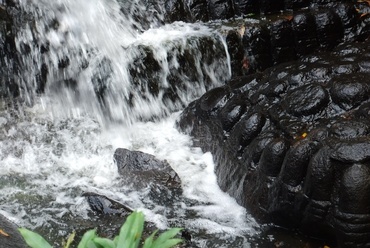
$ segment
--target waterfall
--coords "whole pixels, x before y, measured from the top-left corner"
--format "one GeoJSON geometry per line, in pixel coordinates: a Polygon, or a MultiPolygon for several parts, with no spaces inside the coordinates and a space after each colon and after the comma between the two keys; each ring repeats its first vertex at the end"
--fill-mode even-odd
{"type": "Polygon", "coordinates": [[[131,124],[136,121],[166,116],[171,112],[178,110],[195,97],[201,95],[205,90],[218,85],[230,77],[224,41],[222,37],[206,26],[195,24],[178,23],[162,25],[163,16],[160,6],[151,11],[144,3],[136,1],[110,1],[106,0],[54,1],[32,0],[34,1],[22,1],[22,7],[34,20],[21,30],[17,38],[17,50],[25,54],[22,58],[22,63],[26,69],[22,76],[23,98],[30,103],[40,91],[45,91],[44,105],[52,107],[51,113],[72,116],[87,113],[97,118],[100,122],[115,121],[131,124]],[[141,22],[136,21],[138,15],[142,18],[141,22]],[[144,25],[150,21],[150,25],[144,25]]]}
{"type": "Polygon", "coordinates": [[[99,223],[99,219],[90,216],[89,207],[82,192],[94,192],[105,195],[144,212],[147,220],[162,228],[176,225],[188,228],[194,235],[196,247],[223,247],[228,244],[234,247],[248,247],[247,236],[256,233],[257,226],[253,219],[229,196],[219,189],[215,175],[212,155],[193,147],[190,137],[180,133],[173,127],[180,110],[191,101],[209,89],[224,83],[230,76],[230,68],[224,39],[216,30],[201,23],[192,24],[180,22],[165,24],[162,2],[130,0],[19,0],[20,7],[17,24],[16,48],[20,58],[20,70],[16,77],[20,92],[18,110],[0,105],[0,197],[1,213],[20,225],[36,230],[54,240],[55,245],[76,227],[90,228],[99,223]],[[151,203],[146,199],[147,189],[140,191],[133,190],[121,180],[113,160],[114,150],[119,147],[142,151],[155,155],[158,159],[167,160],[182,179],[184,201],[178,202],[173,209],[151,203]]]}

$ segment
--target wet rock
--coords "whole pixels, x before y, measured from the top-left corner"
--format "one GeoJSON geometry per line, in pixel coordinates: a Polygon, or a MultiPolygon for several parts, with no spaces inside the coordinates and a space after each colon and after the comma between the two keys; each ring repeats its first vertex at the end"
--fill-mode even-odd
{"type": "Polygon", "coordinates": [[[340,0],[318,0],[314,1],[304,0],[237,0],[233,1],[225,0],[194,0],[190,1],[178,0],[165,0],[167,15],[171,16],[170,21],[183,20],[192,21],[207,21],[240,17],[250,14],[265,14],[278,13],[285,10],[299,10],[303,8],[313,7],[314,8],[324,8],[335,3],[351,2],[350,0],[346,1],[340,0]],[[175,13],[183,13],[184,15],[178,15],[176,16],[168,12],[172,10],[175,13]]]}
{"type": "Polygon", "coordinates": [[[219,117],[221,121],[223,130],[228,131],[230,131],[234,126],[240,119],[245,112],[246,108],[250,105],[249,104],[245,99],[241,98],[235,98],[231,101],[228,101],[224,108],[220,112],[219,117]]]}
{"type": "Polygon", "coordinates": [[[295,48],[298,57],[310,54],[316,50],[318,46],[318,43],[316,31],[316,26],[313,13],[301,13],[294,16],[292,20],[292,27],[294,34],[295,48]]]}
{"type": "Polygon", "coordinates": [[[208,4],[207,0],[194,0],[190,2],[190,10],[194,20],[204,21],[205,22],[210,20],[209,14],[208,11],[208,4]]]}
{"type": "Polygon", "coordinates": [[[233,6],[233,5],[232,1],[216,0],[209,0],[207,1],[208,5],[209,17],[211,20],[226,19],[228,19],[234,17],[233,6]]]}
{"type": "Polygon", "coordinates": [[[133,212],[133,209],[119,202],[109,198],[106,196],[91,192],[87,192],[82,195],[82,196],[86,197],[89,205],[92,211],[93,211],[97,214],[108,215],[115,215],[126,216],[133,212]]]}
{"type": "Polygon", "coordinates": [[[230,57],[232,73],[232,75],[241,75],[243,66],[244,50],[241,36],[238,32],[233,30],[233,31],[228,32],[227,36],[226,37],[226,41],[228,48],[228,50],[230,57]]]}
{"type": "Polygon", "coordinates": [[[270,31],[271,43],[271,50],[273,63],[276,64],[285,62],[293,60],[296,58],[296,52],[295,48],[294,35],[291,23],[291,21],[285,19],[281,19],[272,23],[269,27],[270,31]]]}
{"type": "Polygon", "coordinates": [[[164,5],[165,5],[166,22],[170,23],[176,21],[184,21],[184,22],[193,20],[190,11],[188,7],[184,2],[183,0],[166,0],[164,5]]]}
{"type": "Polygon", "coordinates": [[[330,126],[329,132],[330,136],[336,137],[343,140],[347,139],[351,139],[361,137],[365,137],[369,135],[370,131],[370,127],[366,123],[355,121],[357,120],[342,120],[344,121],[339,121],[334,124],[330,126]]]}
{"type": "Polygon", "coordinates": [[[326,91],[322,86],[318,85],[311,84],[311,85],[301,87],[288,94],[283,104],[287,110],[289,112],[294,115],[298,116],[314,114],[324,109],[329,101],[329,95],[326,91]]]}
{"type": "Polygon", "coordinates": [[[267,145],[263,150],[260,161],[260,167],[262,171],[262,173],[266,174],[267,176],[274,177],[278,176],[279,173],[283,164],[286,154],[289,149],[290,146],[288,141],[282,138],[277,138],[275,139],[269,143],[267,145]]]}
{"type": "MultiPolygon", "coordinates": [[[[239,56],[234,55],[241,48],[235,48],[236,42],[232,42],[229,51],[231,55],[233,76],[252,73],[266,69],[272,65],[294,60],[295,59],[312,53],[319,50],[331,50],[343,41],[349,41],[362,40],[368,36],[366,19],[361,20],[361,16],[364,12],[358,12],[353,4],[347,3],[328,4],[326,7],[317,7],[295,13],[291,16],[273,17],[267,16],[266,20],[255,23],[245,23],[245,29],[242,33],[242,46],[245,51],[244,57],[241,61],[239,56]],[[242,74],[238,74],[241,70],[242,74]]],[[[236,41],[235,32],[231,31],[232,40],[236,41]]]]}
{"type": "Polygon", "coordinates": [[[0,216],[0,225],[1,229],[6,235],[2,234],[0,235],[0,239],[1,247],[4,248],[24,248],[28,247],[23,238],[20,234],[17,228],[18,228],[15,224],[11,223],[8,219],[1,215],[0,216]]]}
{"type": "MultiPolygon", "coordinates": [[[[142,175],[147,177],[151,181],[161,179],[165,179],[157,181],[166,183],[168,179],[179,180],[179,179],[176,173],[166,161],[161,161],[157,159],[152,155],[148,154],[138,151],[131,151],[123,148],[119,148],[115,150],[114,158],[118,168],[118,171],[122,176],[129,177],[137,175],[142,175]]],[[[145,184],[149,181],[143,180],[145,184]]]]}
{"type": "Polygon", "coordinates": [[[340,19],[342,24],[344,37],[345,36],[346,36],[348,40],[356,39],[356,35],[358,34],[358,29],[359,31],[361,21],[357,11],[354,5],[347,4],[343,3],[338,3],[334,5],[333,10],[336,13],[340,19]]]}
{"type": "Polygon", "coordinates": [[[260,11],[263,13],[269,13],[278,12],[279,10],[283,10],[285,6],[284,5],[285,0],[261,0],[260,3],[260,11]]]}
{"type": "Polygon", "coordinates": [[[132,151],[121,148],[117,148],[114,154],[114,159],[118,168],[118,172],[126,182],[128,184],[139,190],[142,189],[149,188],[150,190],[148,197],[155,203],[163,205],[170,204],[180,197],[182,193],[181,182],[180,178],[167,162],[159,160],[152,155],[137,151],[132,151]]]}
{"type": "Polygon", "coordinates": [[[0,97],[15,97],[19,95],[19,89],[14,77],[15,77],[14,72],[17,72],[18,64],[16,56],[15,40],[13,28],[13,21],[12,17],[8,12],[8,6],[0,4],[0,75],[0,97]]]}
{"type": "MultiPolygon", "coordinates": [[[[180,40],[176,40],[167,45],[168,52],[166,57],[161,57],[151,46],[140,46],[132,64],[129,65],[129,71],[132,82],[132,87],[128,101],[130,105],[135,107],[139,105],[144,101],[150,102],[154,99],[161,101],[168,107],[168,111],[173,111],[184,105],[190,95],[195,94],[195,89],[204,87],[207,89],[213,84],[212,80],[209,76],[208,70],[216,63],[221,66],[226,70],[226,61],[222,62],[226,57],[225,49],[220,37],[215,35],[208,36],[195,37],[189,36],[185,43],[180,40]],[[217,53],[220,57],[214,56],[217,53]]],[[[97,84],[105,87],[109,82],[109,80],[103,80],[104,84],[97,84]]],[[[97,78],[102,78],[103,75],[97,78]]],[[[224,75],[225,79],[228,76],[224,75]]],[[[100,96],[100,90],[98,95],[100,96]]]]}
{"type": "MultiPolygon", "coordinates": [[[[22,12],[18,1],[5,1],[5,3],[0,3],[0,86],[0,97],[9,98],[16,98],[21,101],[31,105],[33,101],[33,93],[36,94],[43,93],[44,91],[48,74],[48,68],[44,62],[32,64],[32,68],[33,76],[32,81],[27,74],[27,76],[22,75],[22,72],[26,70],[27,66],[24,62],[23,56],[28,56],[33,45],[38,46],[37,42],[27,44],[19,40],[16,45],[16,39],[19,33],[26,26],[35,21],[35,18],[28,13],[22,12]]],[[[46,45],[35,49],[40,49],[40,53],[44,53],[46,49],[46,45]]],[[[63,61],[59,61],[61,66],[68,64],[67,60],[63,61]]],[[[32,32],[36,32],[33,25],[30,25],[32,32]]]]}
{"type": "Polygon", "coordinates": [[[360,66],[367,60],[368,43],[341,44],[330,53],[321,52],[311,56],[304,57],[296,62],[282,64],[268,69],[263,72],[233,79],[227,85],[208,92],[202,97],[189,105],[183,112],[178,123],[179,128],[193,136],[200,147],[205,151],[211,151],[217,164],[215,169],[220,187],[231,195],[262,222],[272,222],[282,226],[298,229],[311,236],[326,239],[329,243],[338,242],[339,247],[369,247],[370,205],[370,169],[369,160],[370,156],[369,85],[370,70],[360,66]]]}
{"type": "Polygon", "coordinates": [[[332,49],[339,44],[343,37],[343,27],[339,16],[334,13],[336,12],[332,11],[326,11],[316,14],[315,17],[317,37],[319,46],[323,49],[331,50],[332,49]]]}
{"type": "Polygon", "coordinates": [[[256,138],[262,129],[265,123],[265,118],[263,114],[257,112],[246,116],[238,122],[234,128],[234,130],[232,133],[231,139],[236,139],[236,142],[239,146],[239,150],[245,149],[244,148],[249,144],[256,138]]]}
{"type": "Polygon", "coordinates": [[[246,55],[246,59],[248,62],[247,72],[254,72],[258,70],[263,70],[272,65],[272,60],[270,39],[270,33],[266,25],[256,26],[247,26],[245,32],[243,36],[243,43],[246,55]]]}
{"type": "Polygon", "coordinates": [[[260,1],[258,0],[237,0],[235,1],[234,1],[236,12],[238,16],[242,16],[243,14],[252,13],[259,13],[260,11],[260,1]]]}
{"type": "Polygon", "coordinates": [[[358,105],[365,100],[369,98],[370,87],[366,80],[367,74],[357,74],[350,77],[341,76],[332,80],[332,84],[331,93],[333,101],[343,108],[350,109],[358,105]]]}

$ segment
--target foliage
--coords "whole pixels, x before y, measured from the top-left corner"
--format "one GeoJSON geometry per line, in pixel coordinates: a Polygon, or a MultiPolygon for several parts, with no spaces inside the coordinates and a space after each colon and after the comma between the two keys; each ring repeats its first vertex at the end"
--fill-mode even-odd
{"type": "MultiPolygon", "coordinates": [[[[121,228],[118,236],[117,236],[112,240],[105,238],[98,237],[95,230],[90,230],[85,233],[77,247],[78,248],[137,248],[139,247],[144,225],[144,215],[140,212],[133,212],[127,219],[121,228]]],[[[170,248],[182,242],[182,240],[174,237],[181,229],[179,228],[173,228],[160,235],[155,239],[158,230],[151,234],[145,241],[142,248],[170,248]]],[[[19,230],[26,242],[31,248],[52,248],[52,246],[40,235],[24,228],[19,228],[19,230]]],[[[73,233],[68,239],[64,247],[65,248],[69,248],[74,238],[75,234],[73,233]]]]}

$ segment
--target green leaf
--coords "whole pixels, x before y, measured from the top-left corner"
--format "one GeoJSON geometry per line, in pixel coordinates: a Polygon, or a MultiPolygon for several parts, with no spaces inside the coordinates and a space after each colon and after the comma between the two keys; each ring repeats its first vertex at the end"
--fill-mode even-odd
{"type": "Polygon", "coordinates": [[[117,243],[117,248],[137,248],[139,245],[144,225],[144,217],[143,213],[139,212],[133,212],[133,213],[129,215],[126,221],[122,227],[121,227],[117,243]]]}
{"type": "Polygon", "coordinates": [[[94,243],[99,245],[105,248],[116,248],[116,244],[114,243],[115,242],[109,239],[103,238],[96,237],[98,238],[94,238],[93,241],[94,243]]]}
{"type": "Polygon", "coordinates": [[[162,245],[167,241],[173,238],[178,232],[182,230],[181,228],[173,228],[163,233],[154,241],[153,246],[154,247],[162,248],[162,245]]]}
{"type": "Polygon", "coordinates": [[[18,228],[19,231],[25,240],[28,245],[32,248],[52,248],[52,247],[43,237],[36,233],[24,228],[18,228]]]}
{"type": "Polygon", "coordinates": [[[74,232],[70,235],[69,236],[67,240],[67,242],[64,248],[69,248],[75,237],[76,233],[77,232],[74,232]]]}
{"type": "Polygon", "coordinates": [[[154,246],[151,248],[169,248],[173,247],[178,244],[184,241],[181,239],[170,239],[166,241],[158,246],[154,246]]]}
{"type": "Polygon", "coordinates": [[[94,248],[91,244],[93,239],[97,237],[95,228],[86,232],[83,236],[78,246],[78,248],[94,248]]]}
{"type": "Polygon", "coordinates": [[[113,241],[115,245],[116,248],[118,246],[118,242],[119,236],[116,236],[113,240],[113,241]]]}
{"type": "Polygon", "coordinates": [[[98,244],[94,243],[93,240],[89,240],[86,244],[86,247],[84,248],[105,248],[103,247],[102,247],[98,244]]]}
{"type": "Polygon", "coordinates": [[[155,231],[146,239],[144,243],[143,248],[148,248],[152,247],[153,243],[154,236],[155,236],[158,231],[157,229],[156,231],[155,231]]]}

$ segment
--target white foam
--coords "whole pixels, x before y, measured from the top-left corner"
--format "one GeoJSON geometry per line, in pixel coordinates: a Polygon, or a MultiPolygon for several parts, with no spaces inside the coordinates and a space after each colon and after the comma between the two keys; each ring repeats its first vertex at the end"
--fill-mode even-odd
{"type": "MultiPolygon", "coordinates": [[[[23,61],[27,66],[19,77],[24,87],[31,90],[22,93],[23,98],[34,103],[32,108],[25,107],[21,116],[8,114],[6,110],[0,110],[0,124],[2,131],[0,138],[1,187],[0,196],[3,213],[23,226],[32,227],[50,227],[51,223],[64,224],[64,217],[68,214],[82,218],[88,218],[88,206],[81,194],[90,191],[99,193],[120,201],[133,208],[142,210],[150,221],[154,222],[159,228],[167,228],[172,221],[164,214],[166,206],[148,206],[143,199],[148,190],[134,191],[121,181],[113,160],[114,150],[119,147],[151,153],[161,160],[167,160],[181,178],[185,198],[191,202],[185,201],[178,204],[179,208],[174,210],[178,217],[177,222],[210,233],[226,233],[231,235],[254,234],[257,226],[253,219],[229,196],[219,189],[214,171],[214,162],[210,153],[204,153],[198,148],[193,148],[190,137],[179,133],[174,126],[178,114],[168,115],[174,110],[205,92],[206,87],[202,79],[185,81],[186,89],[177,89],[182,102],[171,105],[162,103],[161,92],[157,98],[150,95],[141,96],[139,92],[132,92],[132,79],[128,72],[128,66],[138,54],[140,45],[150,47],[156,60],[160,62],[162,87],[169,87],[166,77],[172,69],[178,68],[180,64],[175,57],[171,60],[166,60],[170,53],[181,53],[189,37],[213,37],[225,46],[224,40],[210,29],[199,24],[175,23],[158,27],[154,22],[146,32],[130,15],[121,15],[121,4],[131,4],[132,11],[145,11],[140,2],[135,0],[123,2],[112,0],[21,0],[22,7],[36,18],[33,27],[27,26],[17,37],[17,49],[22,52],[22,45],[37,43],[23,61]],[[110,61],[112,73],[105,81],[108,89],[104,105],[100,102],[94,91],[93,80],[96,72],[103,77],[98,65],[106,58],[110,61]],[[35,86],[35,78],[44,62],[49,70],[46,92],[40,99],[35,86]],[[59,69],[58,64],[67,55],[71,64],[65,69],[59,69]],[[63,86],[63,80],[72,79],[77,81],[76,88],[63,86]],[[163,117],[159,122],[139,122],[143,118],[149,119],[154,116],[163,117]],[[50,43],[49,52],[44,56],[40,51],[40,46],[50,43]],[[130,105],[127,100],[130,93],[134,95],[134,104],[130,105]],[[193,219],[186,219],[189,211],[197,213],[193,219]],[[116,121],[103,127],[102,123],[107,123],[110,118],[116,121]],[[54,29],[49,25],[57,20],[54,29]],[[86,61],[88,65],[85,69],[81,69],[86,61]]],[[[202,61],[197,61],[197,71],[200,76],[208,77],[212,81],[210,87],[220,84],[231,75],[227,52],[214,57],[214,62],[206,68],[200,68],[202,61]]],[[[188,80],[185,74],[182,80],[188,80]]]]}
{"type": "Polygon", "coordinates": [[[51,121],[46,113],[34,119],[32,115],[39,111],[31,111],[29,119],[19,123],[14,123],[15,120],[7,120],[13,124],[11,129],[14,134],[10,140],[0,140],[0,149],[6,152],[8,156],[2,156],[2,165],[1,176],[18,177],[22,183],[12,183],[1,191],[2,205],[9,215],[21,219],[17,222],[30,221],[27,226],[42,226],[51,221],[63,223],[63,216],[70,211],[75,215],[85,217],[88,208],[81,198],[81,192],[91,191],[101,193],[141,210],[146,214],[148,220],[153,222],[160,228],[168,228],[168,221],[163,214],[163,206],[149,208],[143,202],[139,192],[133,192],[123,186],[119,179],[116,166],[113,162],[113,151],[119,147],[142,151],[155,155],[158,159],[167,160],[181,178],[185,197],[194,200],[199,203],[190,205],[184,203],[180,204],[181,208],[177,210],[179,221],[194,229],[205,229],[210,233],[217,233],[222,232],[236,235],[255,233],[257,226],[253,219],[228,195],[219,189],[214,172],[214,164],[210,153],[203,154],[199,148],[193,148],[190,137],[178,132],[174,126],[178,113],[158,122],[137,123],[131,127],[115,126],[105,130],[101,129],[97,123],[87,116],[80,119],[51,121]],[[187,220],[184,213],[191,210],[197,213],[197,219],[187,220]],[[27,204],[31,202],[37,205],[37,214],[33,213],[34,207],[28,209],[27,204]],[[17,194],[23,195],[25,203],[18,199],[17,194]],[[43,212],[51,213],[46,216],[38,214],[43,212]],[[17,149],[23,154],[17,157],[17,149]],[[56,151],[56,146],[62,150],[56,151]],[[25,142],[26,139],[33,142],[25,142]],[[38,195],[42,196],[39,200],[38,195]]]}
{"type": "MultiPolygon", "coordinates": [[[[213,37],[215,42],[225,46],[224,40],[210,29],[199,24],[190,24],[178,22],[161,26],[155,25],[147,30],[137,28],[141,24],[136,22],[132,14],[138,11],[141,18],[145,18],[148,12],[140,1],[131,1],[120,3],[113,0],[61,0],[57,1],[33,0],[31,1],[21,1],[23,8],[37,19],[34,26],[26,26],[24,30],[18,34],[16,41],[17,49],[22,52],[23,44],[38,44],[30,47],[29,55],[24,56],[24,64],[29,66],[22,77],[22,83],[28,91],[22,93],[26,99],[31,102],[37,93],[36,87],[30,87],[30,82],[34,82],[42,67],[46,64],[48,69],[46,93],[54,100],[48,103],[46,98],[43,106],[51,108],[53,115],[77,117],[86,112],[93,116],[101,123],[107,123],[107,115],[111,119],[129,124],[143,118],[149,119],[153,116],[163,116],[176,109],[180,108],[182,104],[205,92],[205,83],[203,77],[211,80],[209,87],[218,85],[231,75],[229,64],[225,59],[228,55],[226,51],[211,58],[215,61],[209,65],[202,62],[196,63],[196,71],[200,77],[194,82],[183,75],[183,87],[177,91],[179,98],[178,102],[164,104],[162,98],[169,85],[167,78],[172,69],[179,67],[178,57],[185,49],[195,45],[189,43],[189,38],[204,37],[213,37]],[[140,50],[143,46],[149,48],[161,67],[155,74],[160,80],[158,94],[152,94],[148,88],[151,79],[139,79],[140,89],[135,86],[129,70],[130,65],[137,63],[137,58],[144,56],[140,50]],[[104,80],[104,107],[96,94],[97,82],[98,77],[104,80]],[[75,79],[76,85],[73,89],[63,86],[63,80],[75,79]],[[127,15],[121,13],[122,4],[133,8],[127,15]],[[62,70],[59,66],[59,62],[68,59],[70,65],[62,70]],[[39,48],[49,43],[47,55],[41,53],[39,48]],[[51,28],[51,23],[56,23],[51,28]],[[206,71],[206,76],[202,71],[206,71]]],[[[199,58],[201,53],[195,46],[193,49],[199,58]]]]}

